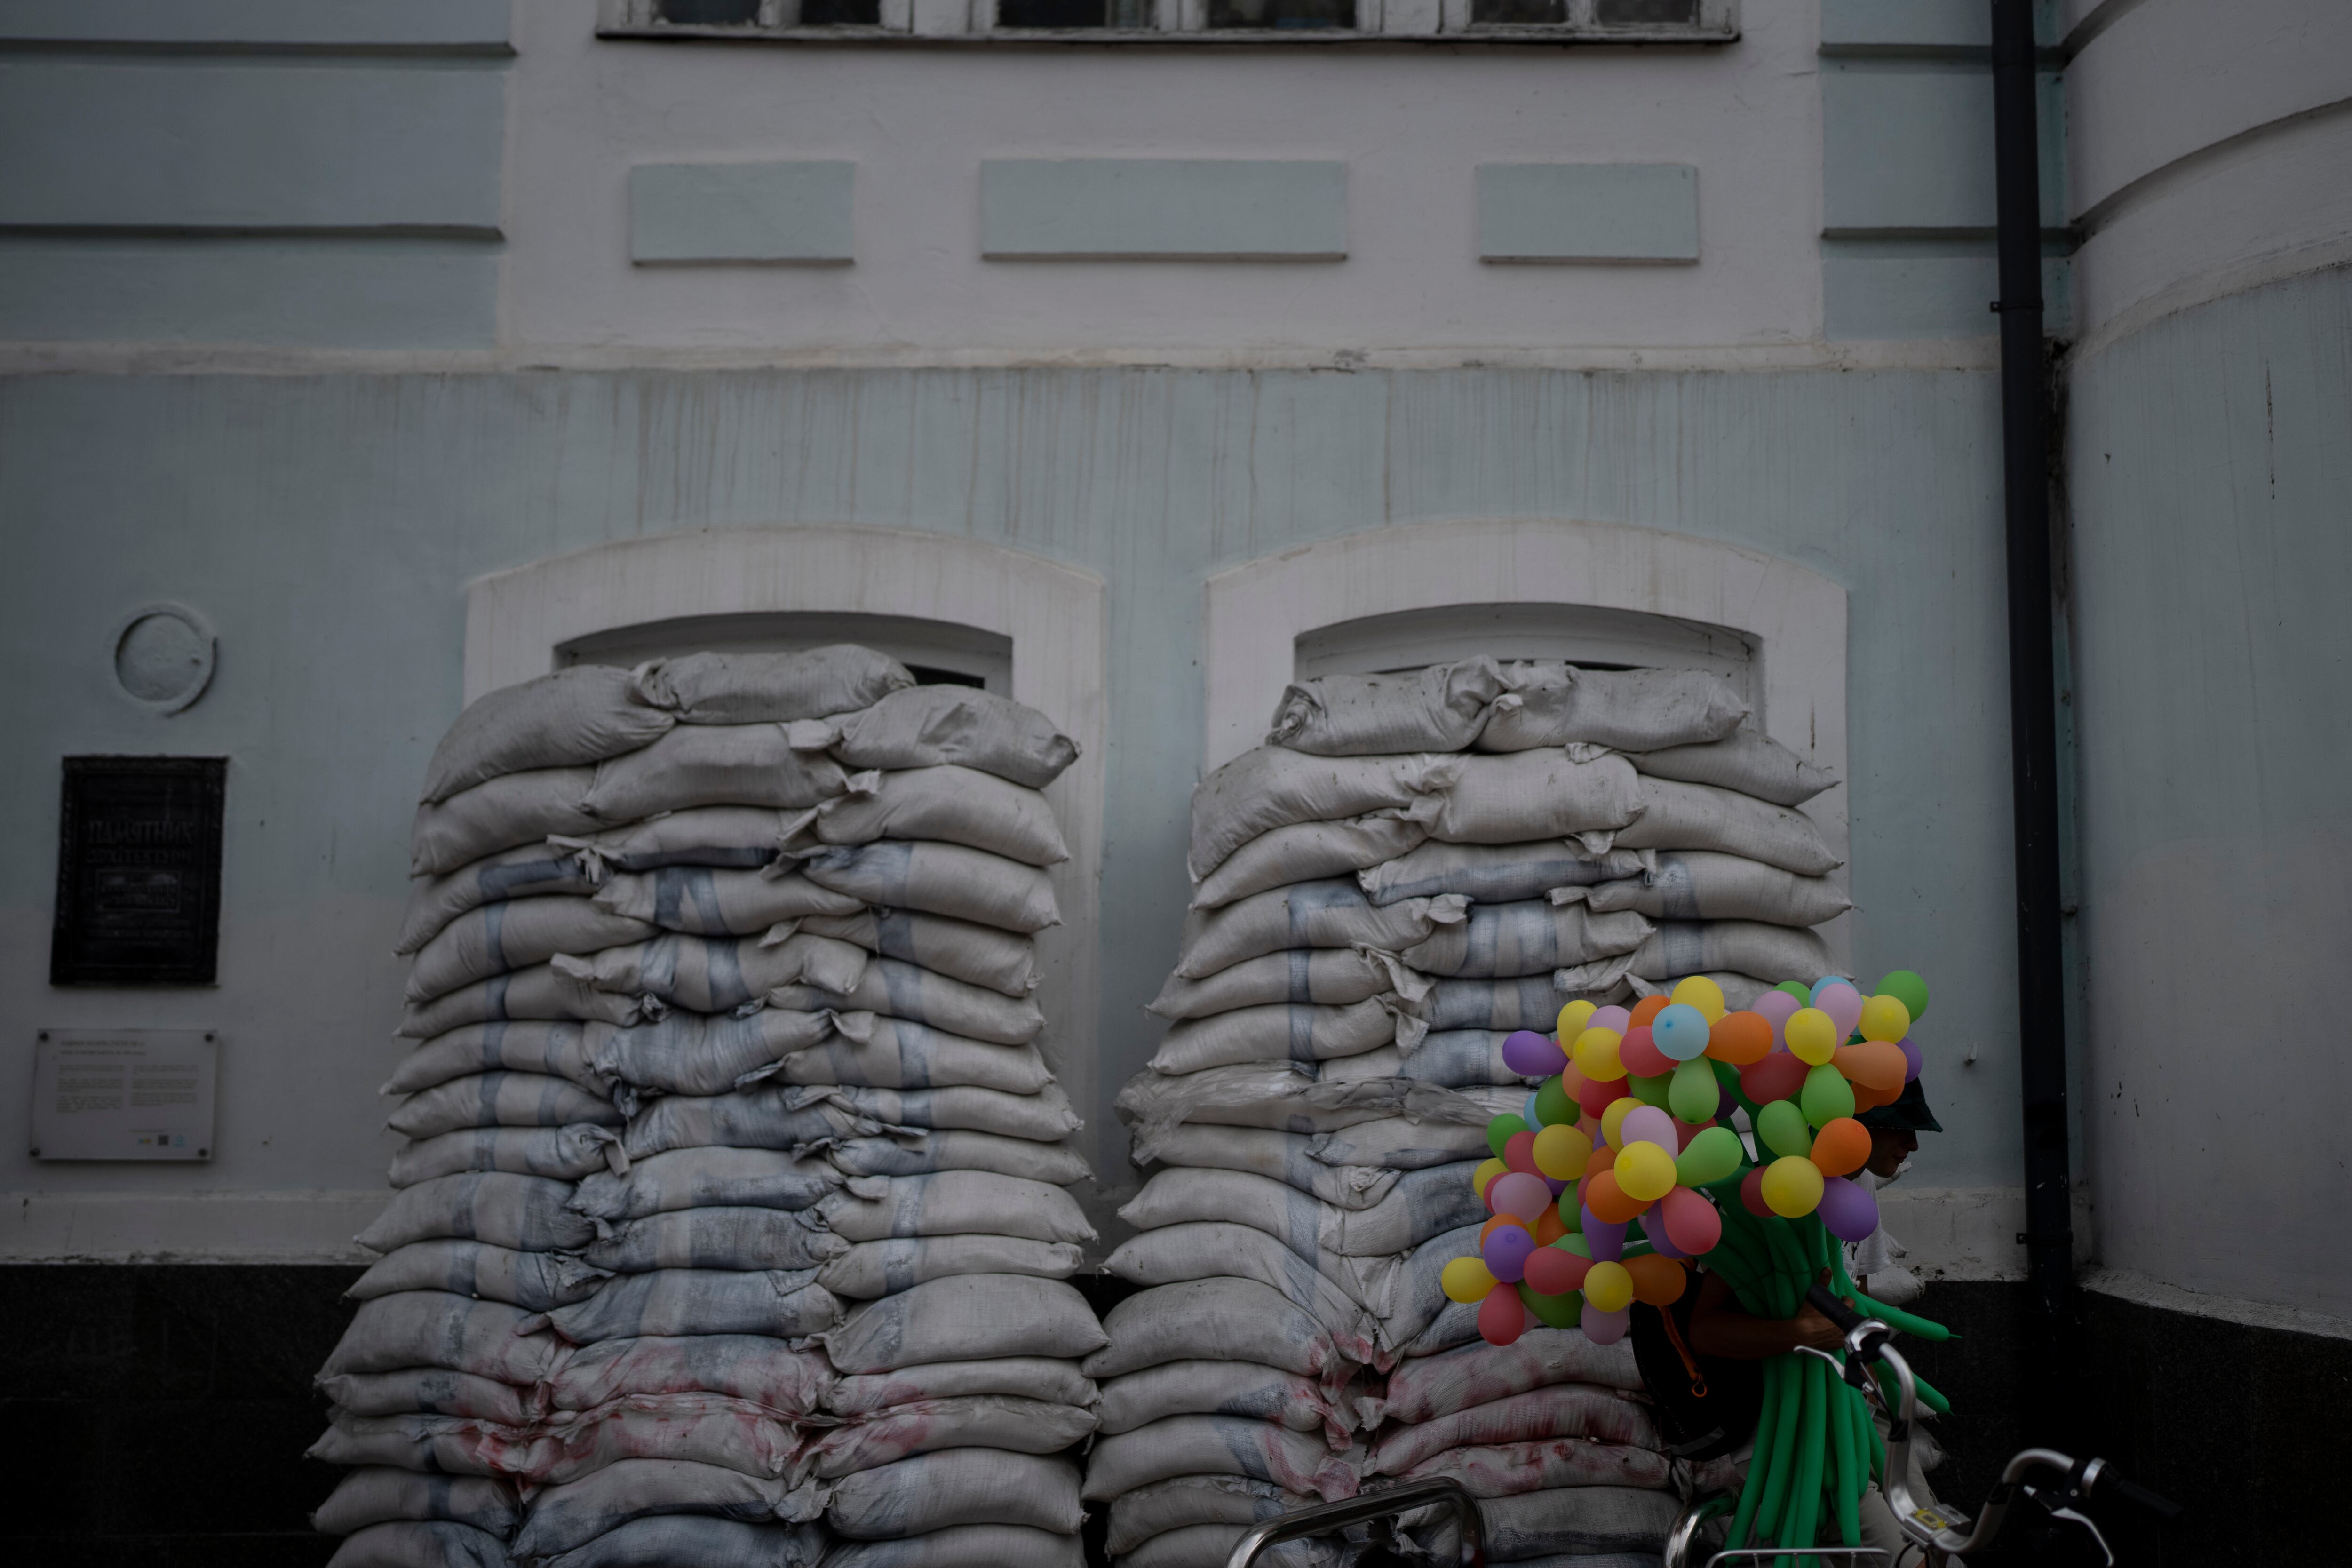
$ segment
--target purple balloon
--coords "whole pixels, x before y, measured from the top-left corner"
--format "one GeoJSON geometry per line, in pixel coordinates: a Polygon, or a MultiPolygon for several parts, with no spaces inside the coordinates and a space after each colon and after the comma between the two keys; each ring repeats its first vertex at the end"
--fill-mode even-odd
{"type": "Polygon", "coordinates": [[[1719,1096],[1715,1119],[1718,1123],[1727,1125],[1734,1110],[1738,1109],[1738,1100],[1730,1089],[1719,1084],[1719,1096]]]}
{"type": "Polygon", "coordinates": [[[1843,1241],[1858,1244],[1876,1230],[1879,1221],[1878,1208],[1873,1194],[1844,1176],[1826,1178],[1817,1213],[1824,1227],[1843,1241]]]}
{"type": "Polygon", "coordinates": [[[1916,1079],[1923,1069],[1924,1062],[1921,1050],[1914,1039],[1907,1036],[1899,1045],[1906,1058],[1906,1084],[1916,1079]]]}
{"type": "Polygon", "coordinates": [[[1552,1197],[1557,1199],[1573,1186],[1574,1183],[1568,1181],[1545,1178],[1552,1197]]]}
{"type": "Polygon", "coordinates": [[[1612,1005],[1598,1009],[1586,1022],[1586,1029],[1605,1028],[1617,1032],[1621,1037],[1631,1026],[1631,1013],[1622,1006],[1612,1005]]]}
{"type": "Polygon", "coordinates": [[[1807,1005],[1788,993],[1775,989],[1766,992],[1757,999],[1751,1009],[1765,1018],[1771,1026],[1774,1044],[1777,1049],[1784,1044],[1783,1030],[1789,1017],[1807,1005]]]}
{"type": "Polygon", "coordinates": [[[1519,1171],[1512,1171],[1496,1176],[1486,1194],[1496,1215],[1507,1215],[1531,1226],[1537,1223],[1545,1209],[1551,1205],[1552,1198],[1547,1180],[1539,1175],[1519,1171]]]}
{"type": "Polygon", "coordinates": [[[1505,1283],[1516,1283],[1522,1278],[1526,1261],[1535,1249],[1535,1240],[1528,1232],[1516,1226],[1499,1226],[1487,1237],[1481,1249],[1482,1259],[1496,1279],[1505,1283]]]}
{"type": "Polygon", "coordinates": [[[1525,1078],[1545,1079],[1559,1074],[1567,1059],[1559,1048],[1546,1036],[1525,1029],[1512,1032],[1505,1040],[1502,1050],[1505,1064],[1513,1073],[1525,1078]]]}
{"type": "Polygon", "coordinates": [[[1580,1327],[1586,1338],[1595,1344],[1606,1345],[1617,1342],[1623,1338],[1630,1326],[1630,1309],[1623,1309],[1612,1312],[1601,1312],[1587,1301],[1581,1310],[1580,1327]]]}
{"type": "Polygon", "coordinates": [[[1620,1136],[1621,1147],[1637,1142],[1648,1142],[1662,1147],[1671,1156],[1680,1152],[1672,1117],[1665,1111],[1653,1106],[1643,1105],[1626,1114],[1621,1125],[1620,1136]]]}
{"type": "Polygon", "coordinates": [[[1585,1236],[1591,1258],[1595,1261],[1622,1261],[1627,1225],[1601,1222],[1587,1206],[1580,1210],[1581,1233],[1585,1236]]]}

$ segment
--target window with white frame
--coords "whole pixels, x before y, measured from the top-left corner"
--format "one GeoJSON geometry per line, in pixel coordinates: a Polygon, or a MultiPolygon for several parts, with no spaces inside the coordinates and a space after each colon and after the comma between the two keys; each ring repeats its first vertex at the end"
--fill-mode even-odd
{"type": "Polygon", "coordinates": [[[598,33],[605,37],[791,42],[881,42],[894,39],[1007,43],[1334,43],[1423,38],[1502,43],[1722,44],[1738,37],[1740,0],[600,0],[598,33]]]}

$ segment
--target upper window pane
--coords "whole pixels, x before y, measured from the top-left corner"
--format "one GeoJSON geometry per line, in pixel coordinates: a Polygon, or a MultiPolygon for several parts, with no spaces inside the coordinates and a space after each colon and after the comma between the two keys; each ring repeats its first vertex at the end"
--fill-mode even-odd
{"type": "Polygon", "coordinates": [[[1595,0],[1595,21],[1605,26],[1696,26],[1699,20],[1697,0],[1595,0]]]}
{"type": "Polygon", "coordinates": [[[1472,20],[1475,25],[1560,25],[1568,21],[1567,0],[1473,0],[1472,20]]]}
{"type": "Polygon", "coordinates": [[[1115,25],[1108,14],[1113,7],[1110,0],[998,0],[995,26],[1004,28],[1038,29],[1097,28],[1115,25]]]}
{"type": "Polygon", "coordinates": [[[1356,25],[1354,0],[1209,0],[1207,25],[1211,29],[1352,29],[1356,25]]]}
{"type": "Polygon", "coordinates": [[[659,14],[663,21],[677,26],[748,26],[759,20],[760,0],[659,0],[659,14]]]}

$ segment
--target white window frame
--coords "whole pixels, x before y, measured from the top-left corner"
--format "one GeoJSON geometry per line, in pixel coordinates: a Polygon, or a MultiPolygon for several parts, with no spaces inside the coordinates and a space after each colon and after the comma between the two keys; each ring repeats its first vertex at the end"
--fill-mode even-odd
{"type": "Polygon", "coordinates": [[[1328,47],[1415,39],[1530,45],[1721,45],[1738,41],[1742,0],[1697,0],[1697,24],[1605,25],[1596,18],[1600,0],[1567,0],[1567,21],[1556,24],[1482,25],[1472,21],[1473,0],[1357,0],[1357,27],[1327,29],[1208,28],[1209,0],[1147,0],[1154,20],[1150,27],[1065,29],[999,28],[995,0],[879,0],[879,26],[799,27],[799,0],[761,0],[757,22],[747,26],[676,26],[661,21],[658,0],[599,0],[597,33],[602,37],[815,44],[965,43],[1006,46],[1065,44],[1098,46],[1186,44],[1271,47],[1328,47]]]}

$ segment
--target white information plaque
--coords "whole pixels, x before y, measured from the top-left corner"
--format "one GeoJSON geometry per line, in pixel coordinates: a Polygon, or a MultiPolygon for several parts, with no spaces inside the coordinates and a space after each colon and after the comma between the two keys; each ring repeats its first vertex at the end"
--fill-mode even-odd
{"type": "Polygon", "coordinates": [[[200,1161],[210,1159],[215,1118],[217,1039],[212,1031],[140,1029],[49,1029],[37,1032],[32,1094],[30,1153],[40,1160],[200,1161]]]}

